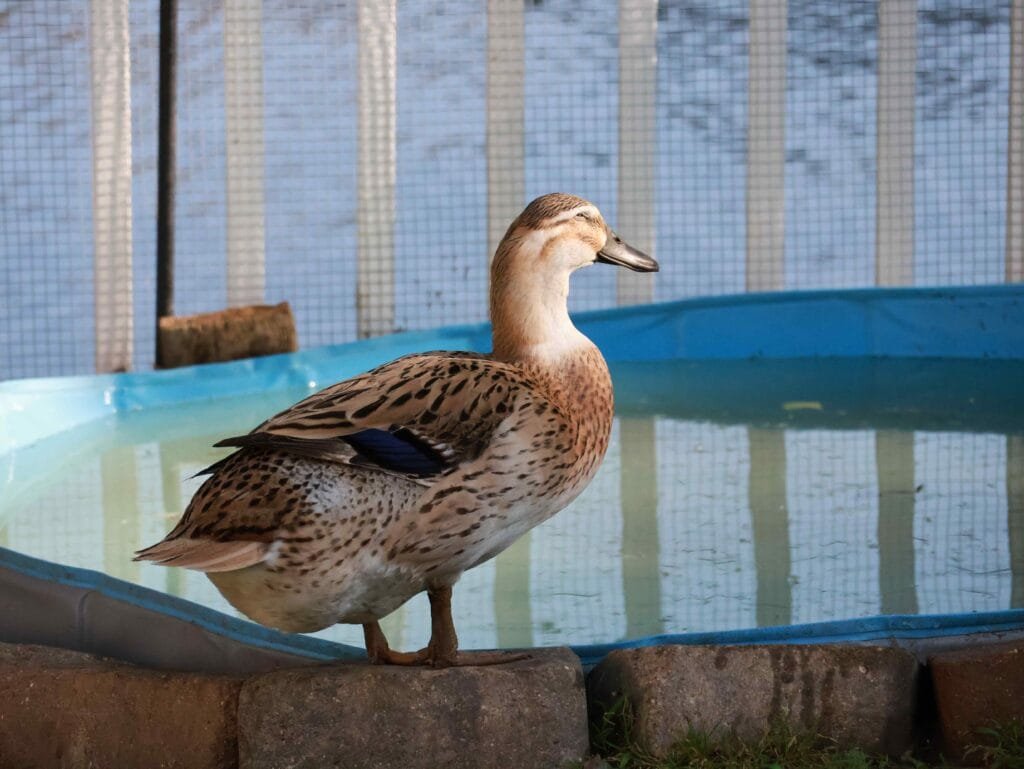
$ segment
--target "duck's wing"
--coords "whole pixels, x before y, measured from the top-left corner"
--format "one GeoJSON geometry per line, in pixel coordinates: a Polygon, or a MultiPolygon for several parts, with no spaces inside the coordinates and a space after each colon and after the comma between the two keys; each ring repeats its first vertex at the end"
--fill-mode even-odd
{"type": "Polygon", "coordinates": [[[499,427],[522,402],[524,392],[535,394],[535,385],[517,368],[482,356],[462,353],[428,353],[402,358],[321,391],[269,419],[247,435],[225,439],[216,445],[234,447],[239,450],[208,469],[210,476],[197,493],[176,527],[159,543],[136,554],[137,559],[207,571],[235,570],[264,560],[280,533],[283,521],[302,507],[302,493],[288,484],[248,483],[245,475],[268,479],[289,478],[296,457],[308,457],[370,471],[380,481],[379,473],[403,479],[387,486],[392,493],[397,487],[412,500],[447,474],[454,474],[501,440],[499,427]]]}
{"type": "Polygon", "coordinates": [[[375,471],[352,467],[341,473],[333,465],[306,462],[302,454],[241,449],[224,460],[219,468],[196,491],[178,523],[160,542],[136,553],[136,559],[210,572],[232,571],[259,563],[269,556],[291,558],[288,548],[324,538],[323,512],[330,511],[332,538],[345,531],[352,538],[362,524],[360,513],[376,507],[375,500],[384,500],[399,510],[423,494],[423,487],[412,480],[390,477],[375,471]]]}
{"type": "Polygon", "coordinates": [[[249,434],[221,440],[217,446],[268,448],[324,460],[374,467],[386,472],[422,479],[433,478],[479,455],[510,410],[518,392],[533,385],[520,369],[484,356],[468,353],[434,352],[407,356],[318,392],[263,423],[249,434]]]}

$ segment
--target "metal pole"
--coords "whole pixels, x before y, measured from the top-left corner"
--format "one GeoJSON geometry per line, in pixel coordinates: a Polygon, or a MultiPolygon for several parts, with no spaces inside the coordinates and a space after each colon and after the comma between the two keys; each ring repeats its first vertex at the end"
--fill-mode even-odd
{"type": "Polygon", "coordinates": [[[156,344],[156,367],[160,366],[163,358],[159,330],[159,319],[173,315],[174,293],[174,204],[175,170],[176,74],[177,0],[160,0],[160,41],[157,190],[156,277],[156,309],[157,321],[156,344]]]}

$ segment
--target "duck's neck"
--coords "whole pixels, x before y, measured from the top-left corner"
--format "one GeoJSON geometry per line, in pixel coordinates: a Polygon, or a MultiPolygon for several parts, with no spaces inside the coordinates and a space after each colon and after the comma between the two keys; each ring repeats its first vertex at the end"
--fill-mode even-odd
{"type": "Polygon", "coordinates": [[[500,360],[542,366],[557,366],[566,359],[593,349],[593,345],[573,324],[566,309],[570,275],[566,272],[554,275],[535,270],[516,269],[514,264],[511,269],[493,270],[490,300],[490,313],[492,324],[493,356],[500,360]]]}
{"type": "Polygon", "coordinates": [[[491,304],[493,355],[497,359],[515,364],[531,376],[548,400],[558,405],[576,427],[572,433],[568,453],[579,460],[583,469],[572,488],[579,490],[593,474],[608,445],[613,415],[613,400],[611,380],[607,366],[598,348],[572,325],[567,309],[568,274],[559,279],[542,280],[522,276],[518,279],[492,283],[491,304]]]}
{"type": "Polygon", "coordinates": [[[490,304],[492,327],[493,355],[496,359],[516,364],[532,376],[549,401],[557,405],[568,418],[573,428],[566,451],[567,461],[572,467],[564,501],[571,499],[583,488],[595,472],[607,448],[613,419],[613,393],[608,369],[599,349],[573,325],[567,310],[569,270],[545,272],[544,265],[558,262],[553,259],[545,259],[529,236],[520,241],[507,234],[492,264],[490,304]],[[517,247],[534,253],[513,253],[502,250],[517,247]]]}

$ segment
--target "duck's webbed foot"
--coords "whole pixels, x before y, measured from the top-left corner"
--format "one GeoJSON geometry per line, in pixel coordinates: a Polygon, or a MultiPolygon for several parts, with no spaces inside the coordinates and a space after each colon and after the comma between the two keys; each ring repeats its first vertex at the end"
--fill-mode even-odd
{"type": "Polygon", "coordinates": [[[427,654],[428,649],[422,649],[416,652],[400,652],[391,649],[378,622],[363,624],[364,636],[368,659],[371,664],[385,664],[409,666],[426,664],[427,654]]]}
{"type": "Polygon", "coordinates": [[[438,668],[461,666],[480,666],[502,664],[530,658],[528,653],[504,651],[458,652],[458,641],[451,615],[451,586],[428,590],[431,612],[431,638],[428,646],[416,652],[398,652],[391,650],[378,622],[363,624],[368,659],[372,664],[422,665],[438,668]]]}
{"type": "Polygon", "coordinates": [[[486,666],[510,663],[530,659],[531,655],[527,653],[497,650],[498,651],[485,651],[457,652],[453,661],[445,660],[441,665],[437,662],[431,663],[435,667],[466,666],[486,666]]]}

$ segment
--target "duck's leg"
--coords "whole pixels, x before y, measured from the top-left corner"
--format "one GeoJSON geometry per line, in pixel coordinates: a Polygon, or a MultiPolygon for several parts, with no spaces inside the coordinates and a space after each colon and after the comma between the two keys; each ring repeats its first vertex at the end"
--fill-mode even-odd
{"type": "Polygon", "coordinates": [[[431,638],[427,648],[418,653],[426,652],[425,663],[437,668],[456,666],[491,665],[517,661],[529,658],[529,654],[503,651],[485,652],[461,652],[457,651],[458,641],[451,614],[451,603],[452,587],[446,586],[427,590],[431,612],[431,638]]]}
{"type": "Polygon", "coordinates": [[[451,598],[452,590],[450,586],[435,588],[428,589],[431,618],[431,637],[426,650],[429,664],[435,667],[448,667],[457,664],[458,653],[457,649],[458,640],[451,614],[451,598]]]}
{"type": "Polygon", "coordinates": [[[412,653],[393,651],[389,646],[386,638],[377,621],[363,624],[365,644],[368,658],[371,664],[417,665],[426,663],[428,656],[428,649],[423,649],[412,653]]]}
{"type": "Polygon", "coordinates": [[[378,622],[363,624],[365,644],[369,661],[373,664],[388,664],[408,666],[427,665],[437,668],[456,666],[491,665],[517,661],[529,658],[529,654],[503,651],[483,652],[458,652],[458,640],[451,614],[451,586],[428,589],[431,617],[431,637],[427,647],[415,652],[400,652],[390,649],[386,638],[378,622]]]}

